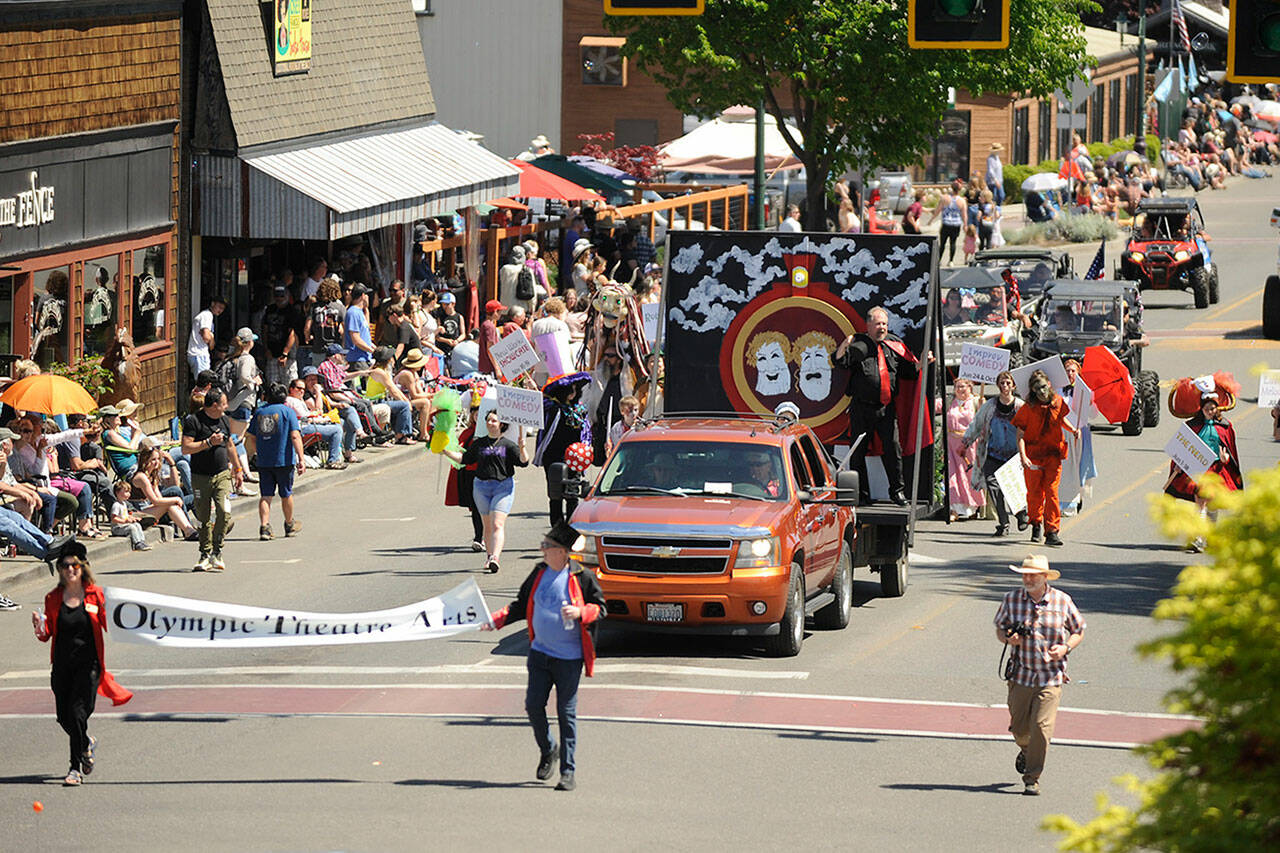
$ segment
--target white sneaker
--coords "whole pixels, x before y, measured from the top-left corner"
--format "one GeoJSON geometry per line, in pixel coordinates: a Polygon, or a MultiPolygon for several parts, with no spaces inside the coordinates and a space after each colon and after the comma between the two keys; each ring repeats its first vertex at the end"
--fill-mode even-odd
{"type": "Polygon", "coordinates": [[[4,596],[0,594],[0,611],[10,611],[19,609],[20,605],[4,596]]]}
{"type": "Polygon", "coordinates": [[[214,570],[211,556],[207,555],[203,555],[193,568],[193,572],[205,572],[214,570]]]}
{"type": "Polygon", "coordinates": [[[206,571],[218,572],[225,572],[226,566],[220,554],[215,554],[210,559],[211,567],[206,571]]]}

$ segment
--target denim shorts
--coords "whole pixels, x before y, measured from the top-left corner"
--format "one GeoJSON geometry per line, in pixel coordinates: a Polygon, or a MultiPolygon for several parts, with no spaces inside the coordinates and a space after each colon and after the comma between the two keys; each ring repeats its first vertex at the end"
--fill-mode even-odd
{"type": "Polygon", "coordinates": [[[226,411],[225,414],[231,420],[242,422],[247,422],[250,418],[252,414],[252,410],[247,406],[242,406],[238,408],[226,411]]]}
{"type": "Polygon", "coordinates": [[[260,497],[270,497],[278,493],[281,498],[292,496],[295,469],[291,465],[281,467],[263,467],[258,469],[260,497]]]}
{"type": "Polygon", "coordinates": [[[473,487],[473,498],[477,511],[482,515],[488,515],[494,512],[510,513],[514,500],[514,478],[499,480],[487,480],[475,479],[473,487]]]}

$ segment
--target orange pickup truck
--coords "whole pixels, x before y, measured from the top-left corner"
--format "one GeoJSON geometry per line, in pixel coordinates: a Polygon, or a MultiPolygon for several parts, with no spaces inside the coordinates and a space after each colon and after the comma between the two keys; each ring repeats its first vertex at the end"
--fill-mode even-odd
{"type": "MultiPolygon", "coordinates": [[[[850,619],[856,524],[857,472],[835,472],[824,448],[809,428],[799,423],[748,417],[665,417],[628,431],[573,515],[572,523],[584,535],[573,557],[595,571],[605,594],[610,623],[680,632],[760,637],[771,654],[791,657],[801,649],[806,617],[812,615],[818,628],[843,629],[850,619]]],[[[550,477],[553,494],[563,483],[561,469],[550,477]]]]}

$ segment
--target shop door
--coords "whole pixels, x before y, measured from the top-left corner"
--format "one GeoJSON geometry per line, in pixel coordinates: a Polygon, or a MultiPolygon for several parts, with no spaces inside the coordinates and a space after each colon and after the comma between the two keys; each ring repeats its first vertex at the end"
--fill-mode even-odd
{"type": "Polygon", "coordinates": [[[15,343],[13,334],[15,321],[14,315],[15,301],[14,297],[19,285],[18,276],[0,274],[0,375],[12,376],[12,363],[19,357],[14,351],[15,343]]]}

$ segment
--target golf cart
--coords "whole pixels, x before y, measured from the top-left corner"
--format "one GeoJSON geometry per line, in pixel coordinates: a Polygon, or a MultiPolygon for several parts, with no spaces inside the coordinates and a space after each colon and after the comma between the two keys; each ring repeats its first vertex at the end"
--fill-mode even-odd
{"type": "Polygon", "coordinates": [[[979,251],[970,265],[992,269],[998,272],[1008,269],[1018,283],[1024,313],[1032,313],[1034,300],[1039,298],[1046,283],[1051,280],[1077,278],[1070,253],[1060,249],[1007,246],[979,251]]]}
{"type": "MultiPolygon", "coordinates": [[[[979,267],[961,267],[942,272],[942,309],[939,319],[943,334],[944,363],[949,377],[959,369],[963,344],[970,343],[1010,350],[1010,368],[1024,364],[1022,349],[1023,316],[1009,304],[1006,284],[997,270],[979,267]]],[[[1027,303],[1024,297],[1024,311],[1027,303]]]]}
{"type": "MultiPolygon", "coordinates": [[[[1264,336],[1269,339],[1280,339],[1280,274],[1267,277],[1264,288],[1262,318],[1263,332],[1264,336]]],[[[1280,229],[1280,206],[1273,209],[1270,218],[1270,223],[1273,228],[1280,229]]],[[[1276,270],[1280,273],[1280,258],[1278,258],[1276,270]]]]}
{"type": "Polygon", "coordinates": [[[1141,369],[1141,349],[1127,337],[1123,317],[1124,306],[1127,301],[1136,320],[1140,306],[1137,284],[1126,281],[1108,281],[1058,280],[1050,283],[1039,306],[1033,323],[1034,337],[1029,346],[1028,362],[1051,357],[1074,358],[1083,364],[1086,347],[1106,346],[1128,370],[1135,392],[1129,416],[1122,426],[1124,435],[1140,435],[1144,427],[1158,426],[1160,414],[1159,378],[1157,372],[1141,369]]]}
{"type": "Polygon", "coordinates": [[[1195,198],[1178,196],[1142,200],[1139,204],[1129,240],[1123,252],[1116,274],[1117,279],[1138,281],[1140,289],[1175,289],[1191,291],[1196,308],[1204,308],[1219,300],[1219,280],[1217,268],[1205,239],[1204,220],[1195,198]]]}

